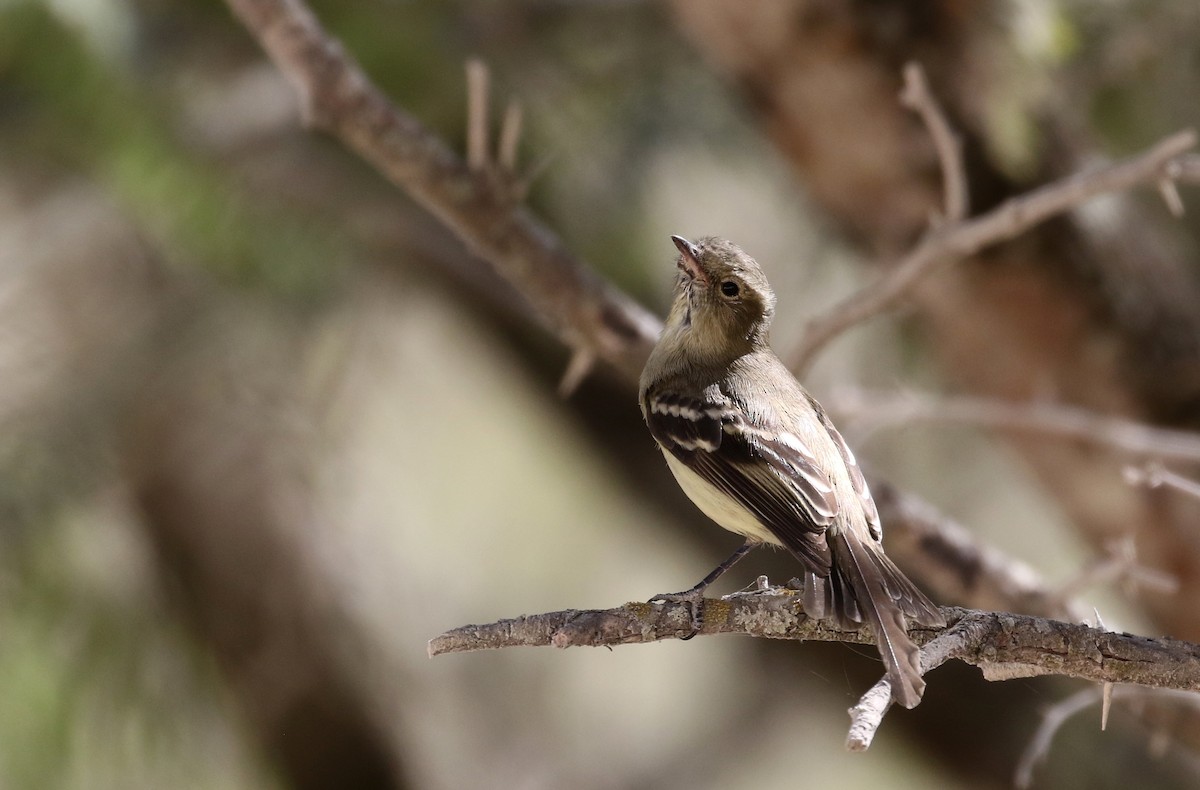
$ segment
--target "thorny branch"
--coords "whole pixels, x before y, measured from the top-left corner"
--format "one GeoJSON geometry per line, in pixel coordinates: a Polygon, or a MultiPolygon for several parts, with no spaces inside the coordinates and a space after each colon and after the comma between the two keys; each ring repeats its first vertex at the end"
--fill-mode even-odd
{"type": "MultiPolygon", "coordinates": [[[[1083,689],[1057,703],[1044,711],[1042,721],[1019,761],[1014,774],[1014,786],[1023,790],[1032,786],[1036,767],[1048,754],[1054,737],[1068,720],[1098,703],[1102,704],[1101,729],[1105,729],[1108,705],[1114,700],[1134,709],[1134,713],[1148,705],[1159,706],[1168,703],[1192,709],[1200,708],[1200,695],[1167,689],[1151,689],[1143,687],[1120,686],[1114,687],[1109,683],[1101,687],[1094,686],[1083,689]]],[[[1195,757],[1190,761],[1195,764],[1195,757]]]]}
{"type": "MultiPolygon", "coordinates": [[[[911,635],[922,648],[922,666],[925,673],[952,658],[980,667],[986,679],[999,680],[1045,675],[1058,675],[1105,683],[1120,683],[1188,691],[1200,691],[1200,645],[1167,638],[1154,639],[1038,617],[943,607],[948,626],[941,629],[912,628],[911,635]]],[[[691,618],[688,604],[629,603],[609,610],[568,610],[455,628],[430,641],[429,655],[523,646],[613,646],[673,639],[690,632],[691,618]]],[[[700,634],[734,633],[767,638],[872,643],[870,629],[843,631],[804,615],[796,592],[782,587],[705,600],[700,634]]],[[[891,703],[885,677],[852,710],[849,749],[865,749],[891,703]]]]}

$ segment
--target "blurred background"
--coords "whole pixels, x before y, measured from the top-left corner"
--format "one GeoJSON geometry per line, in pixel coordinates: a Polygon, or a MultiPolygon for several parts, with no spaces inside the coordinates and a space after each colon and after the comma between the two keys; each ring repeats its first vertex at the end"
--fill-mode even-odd
{"type": "MultiPolygon", "coordinates": [[[[436,221],[330,138],[303,130],[294,92],[222,3],[167,0],[3,0],[0,20],[0,787],[701,788],[1007,787],[1044,711],[1083,687],[1054,677],[990,684],[961,664],[937,669],[920,708],[890,713],[869,753],[844,753],[846,710],[882,673],[874,649],[719,637],[595,651],[514,650],[427,659],[426,640],[456,625],[566,608],[607,607],[690,586],[738,544],[684,501],[641,422],[631,381],[601,368],[565,401],[555,391],[570,354],[540,328],[524,301],[436,221]]],[[[525,107],[522,169],[536,172],[528,202],[575,252],[656,313],[665,311],[673,278],[671,234],[728,236],[762,262],[779,295],[775,348],[794,349],[806,320],[879,273],[923,234],[940,200],[937,160],[924,128],[896,102],[904,62],[918,58],[964,142],[973,211],[1104,159],[1130,154],[1200,119],[1200,7],[1168,0],[663,2],[534,0],[506,2],[314,2],[319,18],[385,91],[459,151],[464,147],[464,60],[479,56],[492,67],[494,109],[511,97],[525,107]]],[[[1108,198],[931,279],[902,310],[847,333],[822,355],[807,384],[836,416],[846,387],[1048,400],[1188,430],[1200,424],[1200,312],[1194,220],[1172,221],[1153,190],[1108,198]]],[[[976,538],[1031,566],[1048,590],[1069,589],[1110,628],[1200,640],[1200,506],[1178,493],[1131,488],[1120,475],[1127,458],[1084,442],[898,419],[881,426],[845,411],[844,431],[872,471],[959,521],[976,538]],[[1174,578],[1177,590],[1074,584],[1115,538],[1131,540],[1141,564],[1174,578]]],[[[1180,711],[1156,718],[1117,706],[1104,733],[1095,706],[1066,723],[1034,776],[1037,787],[1195,787],[1195,722],[1180,711]]],[[[797,569],[787,557],[762,551],[721,582],[725,593],[764,573],[781,582],[797,569]]],[[[921,581],[912,551],[892,554],[921,581]]]]}

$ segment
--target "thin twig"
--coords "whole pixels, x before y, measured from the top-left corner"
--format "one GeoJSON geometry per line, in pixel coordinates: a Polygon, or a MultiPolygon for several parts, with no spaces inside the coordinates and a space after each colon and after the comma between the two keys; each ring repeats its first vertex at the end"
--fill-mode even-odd
{"type": "Polygon", "coordinates": [[[572,354],[558,385],[558,393],[560,397],[565,399],[572,395],[592,370],[595,364],[595,355],[590,349],[580,348],[572,354]]]}
{"type": "Polygon", "coordinates": [[[1178,591],[1179,585],[1177,578],[1166,572],[1141,565],[1137,562],[1136,545],[1132,534],[1107,542],[1105,554],[1086,566],[1070,580],[1062,585],[1057,594],[1062,601],[1068,601],[1090,587],[1119,582],[1126,584],[1126,592],[1132,594],[1139,586],[1161,594],[1171,594],[1178,591]]]}
{"type": "Polygon", "coordinates": [[[1099,687],[1089,687],[1078,692],[1052,706],[1044,712],[1042,721],[1019,761],[1014,775],[1014,785],[1018,788],[1029,788],[1032,784],[1034,769],[1048,754],[1055,735],[1069,719],[1095,704],[1101,699],[1102,691],[1099,687]]]}
{"type": "Polygon", "coordinates": [[[472,171],[483,172],[489,166],[488,140],[489,138],[490,72],[485,62],[474,58],[467,61],[465,66],[467,91],[467,165],[472,171]]]}
{"type": "Polygon", "coordinates": [[[799,347],[790,358],[790,367],[801,375],[807,371],[819,351],[842,332],[892,307],[940,263],[960,260],[996,243],[1007,240],[1053,217],[1079,206],[1098,195],[1125,190],[1141,184],[1153,184],[1179,170],[1167,165],[1196,145],[1196,132],[1187,130],[1169,136],[1145,152],[1092,171],[1075,174],[1009,200],[989,212],[959,223],[944,225],[926,236],[914,249],[888,270],[887,274],[834,306],[808,323],[799,347]]]}
{"type": "Polygon", "coordinates": [[[1128,466],[1123,470],[1126,481],[1132,485],[1140,485],[1150,488],[1157,488],[1161,486],[1166,486],[1194,497],[1200,498],[1200,483],[1165,468],[1160,462],[1153,461],[1141,466],[1128,466]]]}
{"type": "MultiPolygon", "coordinates": [[[[1105,708],[1115,700],[1128,707],[1149,704],[1159,706],[1174,702],[1200,709],[1200,695],[1168,689],[1154,689],[1132,686],[1115,686],[1109,682],[1097,687],[1088,687],[1066,698],[1045,710],[1042,721],[1018,762],[1014,778],[1014,785],[1018,788],[1032,787],[1034,770],[1048,755],[1055,736],[1067,721],[1099,702],[1105,708]]],[[[1101,730],[1105,729],[1107,717],[1102,707],[1101,730]]]]}
{"type": "MultiPolygon", "coordinates": [[[[886,674],[848,711],[851,721],[845,745],[847,751],[858,752],[867,750],[892,703],[890,684],[886,674]]],[[[937,668],[954,656],[960,642],[955,632],[947,631],[928,642],[921,650],[921,670],[924,675],[937,668]]]]}
{"type": "Polygon", "coordinates": [[[1162,197],[1170,213],[1176,218],[1182,218],[1185,213],[1185,207],[1177,187],[1176,181],[1169,177],[1164,177],[1157,182],[1157,186],[1162,197]]]}
{"type": "Polygon", "coordinates": [[[1037,433],[1109,447],[1138,456],[1181,461],[1200,461],[1200,433],[1162,428],[1065,404],[1037,401],[1008,401],[968,396],[934,396],[912,392],[891,392],[853,388],[839,388],[829,401],[830,410],[845,419],[864,422],[867,430],[916,422],[971,425],[977,427],[1037,433]]]}
{"type": "Polygon", "coordinates": [[[923,68],[916,62],[909,62],[904,68],[904,87],[900,95],[901,104],[919,115],[928,130],[939,159],[943,181],[944,216],[934,225],[959,222],[966,218],[969,210],[969,198],[967,177],[962,158],[961,141],[950,125],[929,86],[923,68]]]}
{"type": "Polygon", "coordinates": [[[510,176],[515,175],[517,171],[517,162],[523,119],[523,112],[520,104],[514,100],[507,106],[502,124],[497,157],[498,164],[504,173],[510,176]]]}

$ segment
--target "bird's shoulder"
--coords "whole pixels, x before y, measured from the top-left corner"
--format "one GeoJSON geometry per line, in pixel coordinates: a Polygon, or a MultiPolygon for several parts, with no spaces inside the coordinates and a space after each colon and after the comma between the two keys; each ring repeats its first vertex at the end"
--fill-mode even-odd
{"type": "Polygon", "coordinates": [[[818,421],[813,420],[812,399],[776,357],[769,354],[747,354],[716,370],[705,370],[698,367],[643,383],[641,390],[642,411],[653,432],[656,423],[661,427],[702,425],[719,445],[718,428],[728,436],[756,442],[784,435],[810,434],[807,440],[828,443],[818,421]]]}
{"type": "Polygon", "coordinates": [[[662,447],[689,465],[732,463],[745,468],[760,467],[756,475],[802,482],[806,499],[815,504],[823,500],[824,507],[812,508],[819,517],[839,509],[833,489],[843,480],[862,512],[872,538],[881,541],[882,531],[878,511],[857,458],[820,403],[795,378],[773,353],[743,356],[717,374],[674,376],[644,387],[642,407],[652,434],[662,447]]]}
{"type": "MultiPolygon", "coordinates": [[[[713,488],[742,507],[782,543],[800,556],[816,573],[827,573],[830,560],[822,534],[838,517],[840,502],[824,462],[796,433],[778,421],[789,409],[776,407],[764,395],[764,383],[746,382],[743,370],[736,375],[661,380],[644,389],[643,409],[648,427],[662,449],[713,488]]],[[[819,424],[810,413],[807,425],[820,432],[819,424]]]]}

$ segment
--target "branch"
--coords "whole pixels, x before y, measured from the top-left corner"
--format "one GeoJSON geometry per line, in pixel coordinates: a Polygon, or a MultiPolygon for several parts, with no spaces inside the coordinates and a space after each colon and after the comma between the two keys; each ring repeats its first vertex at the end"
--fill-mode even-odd
{"type": "Polygon", "coordinates": [[[1074,716],[1101,701],[1102,693],[1100,688],[1090,687],[1080,691],[1052,706],[1043,713],[1042,721],[1019,761],[1014,776],[1014,786],[1018,788],[1029,788],[1032,784],[1034,767],[1047,756],[1054,737],[1066,722],[1074,716]]]}
{"type": "MultiPolygon", "coordinates": [[[[1187,691],[1200,691],[1200,645],[1167,638],[1154,639],[1030,616],[943,607],[948,626],[941,629],[913,628],[910,634],[922,648],[923,673],[952,658],[980,667],[988,681],[1047,675],[1057,675],[1105,683],[1122,683],[1187,691]]],[[[429,656],[520,646],[609,646],[652,642],[684,636],[692,630],[689,605],[630,603],[609,610],[568,610],[455,628],[429,641],[429,656]]],[[[700,635],[733,633],[769,638],[873,644],[868,627],[846,632],[804,615],[796,591],[772,587],[764,591],[738,593],[719,599],[705,599],[700,635]]],[[[885,678],[852,710],[851,748],[865,748],[891,702],[885,678]]]]}
{"type": "Polygon", "coordinates": [[[808,323],[799,347],[790,358],[790,367],[802,376],[810,367],[818,352],[842,332],[892,307],[938,264],[963,259],[987,247],[1012,238],[1053,217],[1078,207],[1092,198],[1103,194],[1122,191],[1141,184],[1155,184],[1181,177],[1183,168],[1171,164],[1196,144],[1196,132],[1188,129],[1170,136],[1144,152],[1090,172],[1075,174],[1009,200],[992,210],[973,219],[941,226],[929,234],[884,276],[834,306],[808,323]]]}
{"type": "Polygon", "coordinates": [[[1033,401],[1008,401],[967,396],[933,396],[910,392],[889,392],[843,387],[830,400],[830,410],[848,419],[866,421],[868,430],[901,423],[926,422],[964,424],[984,428],[1031,432],[1105,446],[1138,456],[1181,461],[1200,461],[1200,433],[1162,428],[1065,404],[1033,401]]]}
{"type": "Polygon", "coordinates": [[[1142,565],[1138,561],[1135,538],[1131,534],[1111,539],[1106,544],[1104,554],[1082,568],[1078,574],[1060,587],[1058,595],[1065,602],[1089,587],[1105,584],[1120,583],[1126,595],[1132,597],[1140,587],[1162,595],[1170,595],[1178,592],[1179,582],[1174,576],[1164,571],[1142,565]]]}
{"type": "Polygon", "coordinates": [[[917,62],[909,62],[903,70],[905,85],[900,95],[901,104],[919,114],[929,133],[939,158],[943,180],[944,216],[933,224],[940,225],[946,222],[959,222],[967,217],[969,206],[968,184],[961,151],[961,142],[951,127],[928,85],[924,70],[917,62]]]}
{"type": "Polygon", "coordinates": [[[1132,485],[1140,485],[1152,489],[1164,486],[1200,499],[1200,482],[1187,478],[1164,467],[1160,462],[1150,462],[1141,467],[1129,466],[1123,470],[1125,480],[1132,485]]]}
{"type": "MultiPolygon", "coordinates": [[[[323,30],[313,13],[299,0],[227,0],[230,7],[299,92],[306,122],[335,136],[447,225],[474,251],[517,287],[536,309],[536,317],[550,327],[570,348],[586,348],[625,372],[637,375],[660,331],[660,321],[569,252],[558,237],[519,203],[517,190],[483,170],[469,166],[414,117],[390,102],[372,83],[342,47],[323,30]]],[[[485,123],[486,78],[473,68],[472,159],[477,166],[488,162],[486,147],[479,138],[485,123]]],[[[501,161],[511,158],[515,140],[502,141],[501,161]]],[[[515,117],[505,138],[515,137],[515,117]]]]}
{"type": "Polygon", "coordinates": [[[1164,704],[1177,703],[1195,709],[1200,703],[1200,698],[1196,694],[1171,690],[1141,688],[1125,686],[1113,687],[1107,684],[1102,687],[1091,687],[1081,690],[1057,703],[1044,711],[1042,721],[1019,761],[1014,776],[1014,787],[1027,789],[1033,785],[1033,774],[1037,765],[1046,758],[1056,734],[1069,719],[1098,703],[1102,703],[1101,730],[1106,729],[1106,710],[1113,699],[1134,707],[1134,714],[1138,714],[1137,708],[1149,705],[1161,708],[1164,704]]]}
{"type": "Polygon", "coordinates": [[[1012,611],[1054,619],[1082,622],[1091,612],[1072,601],[1058,589],[1047,583],[1036,570],[1024,562],[982,542],[966,528],[946,516],[927,502],[869,474],[869,484],[886,530],[886,544],[889,556],[900,559],[934,594],[935,599],[952,601],[977,609],[1012,611]]]}
{"type": "MultiPolygon", "coordinates": [[[[890,683],[885,676],[879,681],[848,711],[851,721],[845,745],[848,751],[859,752],[867,750],[892,703],[890,683]]],[[[921,650],[921,672],[925,674],[941,665],[954,656],[955,652],[962,648],[962,639],[951,629],[929,641],[921,650]]]]}

